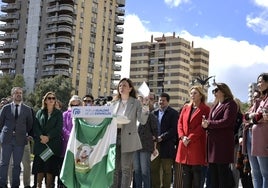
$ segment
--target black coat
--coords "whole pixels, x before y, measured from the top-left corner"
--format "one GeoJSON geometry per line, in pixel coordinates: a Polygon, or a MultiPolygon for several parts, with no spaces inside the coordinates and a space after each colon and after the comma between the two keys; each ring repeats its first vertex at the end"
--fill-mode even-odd
{"type": "MultiPolygon", "coordinates": [[[[174,109],[170,107],[167,107],[161,120],[160,129],[160,135],[162,139],[162,141],[158,144],[160,145],[160,149],[159,154],[160,158],[170,158],[175,159],[177,148],[176,148],[178,137],[177,131],[178,117],[178,112],[174,109]]],[[[154,113],[158,120],[159,109],[157,110],[155,110],[154,113]]]]}

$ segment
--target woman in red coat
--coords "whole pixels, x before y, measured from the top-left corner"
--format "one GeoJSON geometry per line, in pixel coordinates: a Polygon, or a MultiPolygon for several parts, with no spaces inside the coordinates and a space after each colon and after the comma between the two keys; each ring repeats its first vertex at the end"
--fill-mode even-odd
{"type": "Polygon", "coordinates": [[[204,130],[201,125],[203,117],[207,118],[209,114],[210,109],[205,103],[205,95],[203,89],[199,86],[193,86],[190,90],[190,94],[191,102],[185,105],[182,110],[180,116],[178,123],[178,129],[179,141],[177,154],[176,158],[176,162],[181,163],[183,170],[183,188],[199,188],[201,181],[201,169],[202,165],[205,165],[206,145],[206,134],[204,130]]]}
{"type": "Polygon", "coordinates": [[[233,179],[231,176],[231,171],[229,167],[230,163],[234,163],[234,127],[238,111],[238,107],[236,103],[233,98],[233,95],[229,87],[224,83],[215,83],[216,87],[213,91],[215,98],[215,104],[212,108],[210,112],[208,120],[203,120],[202,126],[207,129],[207,158],[209,165],[210,176],[211,182],[211,187],[216,188],[228,188],[232,187],[233,179]]]}

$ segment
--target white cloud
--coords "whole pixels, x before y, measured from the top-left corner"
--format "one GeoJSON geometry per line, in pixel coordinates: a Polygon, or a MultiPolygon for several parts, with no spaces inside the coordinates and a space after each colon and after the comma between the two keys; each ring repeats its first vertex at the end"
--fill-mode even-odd
{"type": "Polygon", "coordinates": [[[259,12],[256,14],[252,13],[248,15],[247,16],[246,18],[247,26],[253,30],[254,31],[258,33],[259,33],[263,34],[268,35],[268,1],[266,0],[254,0],[254,3],[258,6],[263,9],[259,14],[259,12]]]}
{"type": "Polygon", "coordinates": [[[164,0],[165,3],[172,8],[173,7],[178,7],[180,4],[190,2],[190,0],[164,0]]]}
{"type": "Polygon", "coordinates": [[[250,15],[248,15],[246,19],[247,23],[247,25],[248,27],[253,29],[255,32],[264,34],[268,35],[268,11],[265,11],[260,14],[256,16],[250,15]]]}
{"type": "Polygon", "coordinates": [[[268,8],[268,1],[266,0],[254,0],[255,3],[259,6],[268,8]]]}
{"type": "MultiPolygon", "coordinates": [[[[268,46],[262,48],[258,46],[251,44],[246,41],[237,41],[234,39],[222,36],[218,36],[214,38],[207,36],[194,36],[186,31],[175,31],[177,36],[181,37],[189,41],[194,41],[194,47],[201,47],[208,50],[210,53],[210,58],[209,75],[216,75],[216,81],[220,82],[224,82],[228,84],[232,90],[235,96],[245,102],[247,99],[248,84],[256,81],[257,76],[262,72],[268,72],[268,46]]],[[[129,77],[131,42],[151,41],[151,35],[158,37],[163,35],[163,33],[158,31],[154,32],[145,27],[137,15],[126,15],[125,20],[123,37],[124,37],[122,60],[122,70],[120,74],[124,77],[129,77]]],[[[165,36],[172,35],[173,30],[169,33],[165,33],[165,36]]],[[[208,97],[211,101],[211,96],[208,97]]]]}

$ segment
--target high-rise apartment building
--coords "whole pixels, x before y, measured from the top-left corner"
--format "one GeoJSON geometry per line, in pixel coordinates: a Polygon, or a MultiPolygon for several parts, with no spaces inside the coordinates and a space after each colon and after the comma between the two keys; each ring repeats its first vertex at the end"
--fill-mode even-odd
{"type": "MultiPolygon", "coordinates": [[[[163,92],[167,92],[171,96],[170,105],[178,109],[189,99],[189,91],[192,81],[198,82],[197,78],[208,78],[209,66],[209,52],[202,48],[194,48],[194,43],[179,37],[177,38],[173,32],[173,36],[165,36],[154,38],[151,36],[151,42],[140,42],[132,43],[131,50],[130,77],[135,84],[135,88],[137,88],[145,81],[148,85],[151,91],[155,93],[157,96],[163,92]]],[[[207,92],[207,89],[205,83],[201,84],[207,92]]]]}
{"type": "Polygon", "coordinates": [[[124,15],[125,0],[20,0],[2,0],[0,21],[4,22],[0,25],[0,30],[4,33],[0,35],[0,39],[3,43],[0,47],[0,69],[3,74],[23,74],[26,84],[27,93],[33,91],[36,82],[42,78],[53,77],[60,74],[66,77],[72,78],[72,82],[75,89],[74,93],[82,96],[91,92],[95,96],[108,96],[112,94],[115,87],[114,81],[120,79],[120,75],[115,72],[122,70],[119,62],[123,59],[120,55],[123,48],[119,45],[123,42],[123,38],[119,35],[123,33],[124,15]]]}

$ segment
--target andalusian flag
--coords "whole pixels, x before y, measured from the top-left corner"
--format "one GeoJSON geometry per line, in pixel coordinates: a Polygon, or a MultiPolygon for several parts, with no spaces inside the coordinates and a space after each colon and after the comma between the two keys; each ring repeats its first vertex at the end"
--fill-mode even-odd
{"type": "Polygon", "coordinates": [[[60,177],[63,183],[69,188],[107,188],[111,186],[113,181],[113,177],[115,165],[115,145],[116,141],[117,129],[116,121],[112,118],[105,118],[102,122],[98,123],[90,123],[80,118],[75,118],[75,124],[71,132],[61,172],[60,177]]]}

